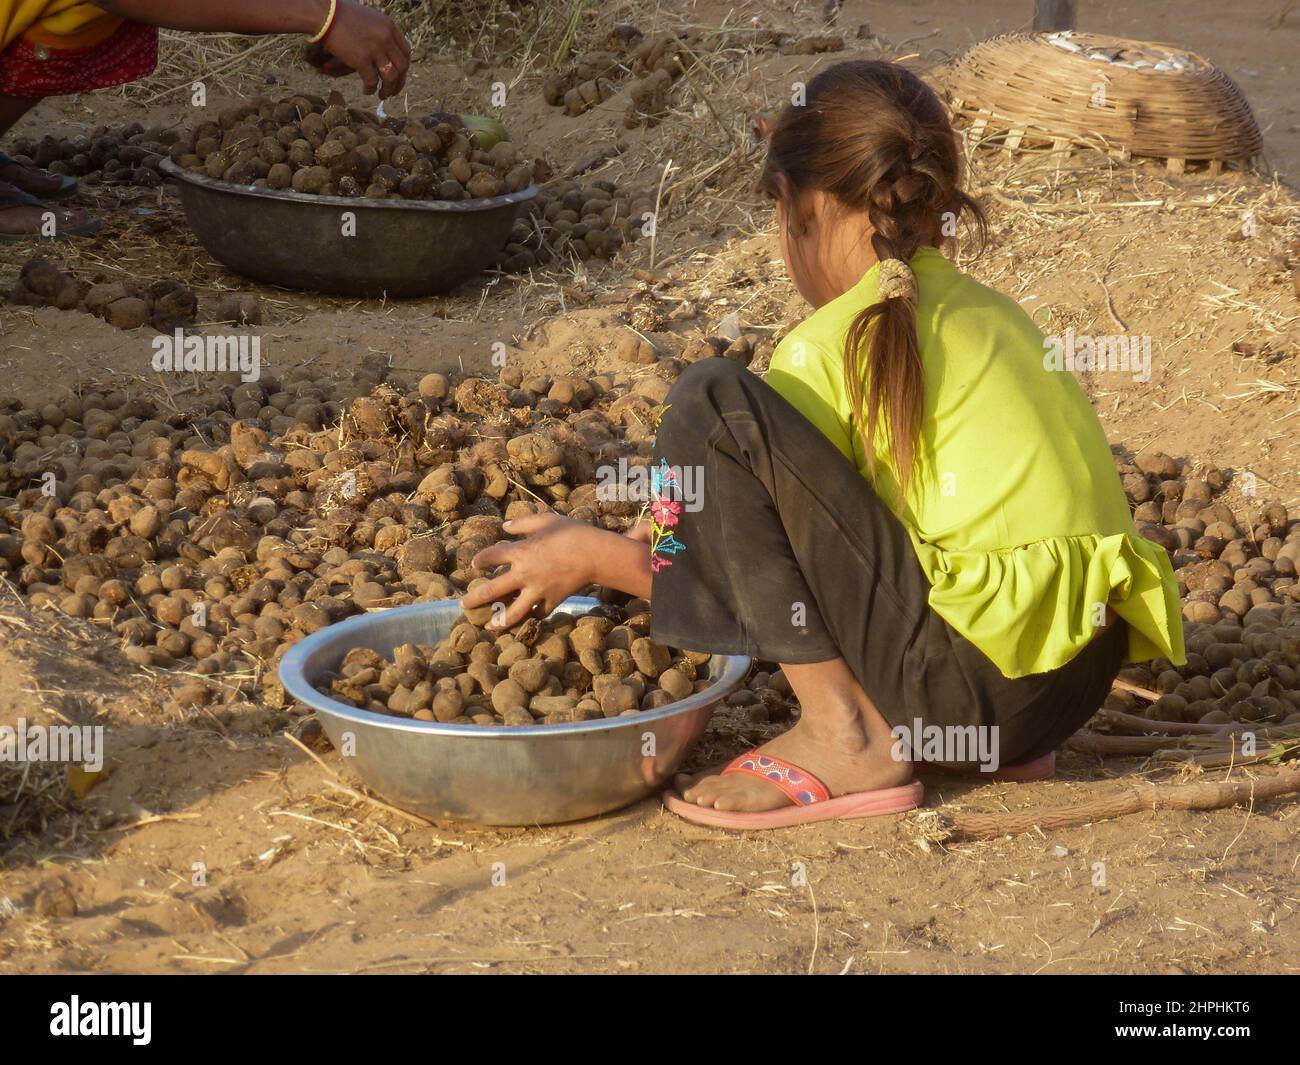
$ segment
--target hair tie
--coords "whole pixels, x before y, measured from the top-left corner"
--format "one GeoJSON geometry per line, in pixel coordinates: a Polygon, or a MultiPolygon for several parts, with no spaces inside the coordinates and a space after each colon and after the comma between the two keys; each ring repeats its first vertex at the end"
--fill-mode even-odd
{"type": "Polygon", "coordinates": [[[891,258],[879,261],[878,291],[881,300],[888,300],[898,298],[914,303],[917,295],[916,277],[910,265],[901,259],[891,258]]]}

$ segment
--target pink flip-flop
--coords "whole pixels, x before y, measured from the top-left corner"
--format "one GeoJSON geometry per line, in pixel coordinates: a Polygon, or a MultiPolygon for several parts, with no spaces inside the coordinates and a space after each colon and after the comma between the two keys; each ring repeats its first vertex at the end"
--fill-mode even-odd
{"type": "Polygon", "coordinates": [[[1037,759],[1027,762],[1002,767],[992,773],[984,773],[977,769],[964,770],[928,763],[914,763],[914,772],[919,773],[940,773],[959,776],[994,783],[1021,783],[1053,779],[1056,772],[1056,756],[1054,751],[1037,759]]]}
{"type": "Polygon", "coordinates": [[[857,793],[831,798],[825,785],[810,773],[782,759],[752,750],[736,758],[722,770],[722,775],[737,773],[751,775],[772,783],[788,797],[794,805],[763,812],[731,812],[702,807],[687,801],[673,791],[664,792],[663,801],[666,808],[686,820],[711,827],[746,830],[777,828],[822,821],[854,819],[907,811],[919,807],[924,795],[924,787],[918,780],[902,786],[857,793]]]}

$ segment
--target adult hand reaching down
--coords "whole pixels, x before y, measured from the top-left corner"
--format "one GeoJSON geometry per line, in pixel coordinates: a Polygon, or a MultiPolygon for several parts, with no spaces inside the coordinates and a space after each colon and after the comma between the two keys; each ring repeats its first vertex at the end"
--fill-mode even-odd
{"type": "MultiPolygon", "coordinates": [[[[0,0],[0,137],[42,100],[50,96],[75,95],[123,84],[146,76],[157,67],[159,27],[177,31],[246,34],[301,34],[309,43],[309,59],[327,76],[357,72],[366,92],[388,97],[403,89],[410,63],[410,48],[400,30],[385,13],[349,0],[96,0],[94,4],[60,0],[0,0]]],[[[43,235],[52,218],[60,236],[88,235],[98,229],[98,222],[80,210],[53,208],[43,201],[73,195],[78,184],[69,177],[0,154],[0,239],[26,239],[43,235]]]]}
{"type": "Polygon", "coordinates": [[[381,11],[350,0],[189,0],[182,4],[172,0],[97,0],[97,7],[136,22],[182,31],[216,31],[247,34],[299,33],[318,43],[329,57],[321,67],[323,74],[341,75],[356,71],[367,94],[378,90],[380,97],[392,96],[404,86],[410,62],[411,48],[393,20],[381,11]]]}
{"type": "Polygon", "coordinates": [[[333,25],[320,44],[330,57],[321,68],[322,72],[332,76],[341,76],[354,71],[360,76],[365,93],[377,92],[381,98],[388,98],[399,92],[405,83],[410,63],[411,49],[405,37],[389,17],[380,11],[349,0],[339,0],[333,25]]]}
{"type": "Polygon", "coordinates": [[[540,607],[542,613],[549,613],[573,593],[593,583],[609,586],[633,595],[650,597],[651,575],[648,552],[639,541],[548,512],[507,521],[503,527],[506,532],[524,539],[500,542],[479,552],[472,561],[475,568],[486,569],[508,564],[508,571],[475,587],[463,597],[463,607],[470,609],[496,603],[504,603],[504,609],[496,612],[488,627],[498,630],[515,626],[540,607]]]}

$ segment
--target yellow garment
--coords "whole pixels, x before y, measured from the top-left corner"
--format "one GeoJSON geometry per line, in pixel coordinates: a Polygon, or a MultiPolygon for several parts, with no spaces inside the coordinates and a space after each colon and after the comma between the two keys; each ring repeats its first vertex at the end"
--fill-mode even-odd
{"type": "MultiPolygon", "coordinates": [[[[876,432],[877,490],[906,526],[930,586],[929,605],[1011,678],[1053,670],[1067,662],[1091,640],[1108,605],[1129,624],[1129,661],[1163,656],[1180,665],[1186,659],[1176,583],[1166,551],[1138,535],[1099,420],[1072,373],[1044,368],[1045,338],[1019,305],[961,272],[936,249],[926,247],[911,260],[918,284],[917,331],[925,378],[925,394],[916,468],[901,506],[884,425],[876,432]]],[[[874,265],[854,288],[819,309],[784,338],[773,355],[767,381],[868,476],[864,445],[852,417],[841,356],[849,323],[858,311],[876,301],[879,267],[874,265]]]]}
{"type": "Polygon", "coordinates": [[[83,48],[98,44],[110,35],[123,23],[123,19],[83,0],[0,0],[0,52],[20,37],[55,48],[83,48]]]}

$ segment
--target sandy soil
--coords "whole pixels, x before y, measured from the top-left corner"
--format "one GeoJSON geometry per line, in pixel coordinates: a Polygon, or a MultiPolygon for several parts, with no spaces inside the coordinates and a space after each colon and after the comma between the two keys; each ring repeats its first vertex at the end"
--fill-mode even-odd
{"type": "MultiPolygon", "coordinates": [[[[259,715],[230,721],[169,711],[157,679],[131,671],[117,648],[78,624],[34,615],[12,596],[0,600],[0,724],[61,718],[107,725],[111,774],[83,800],[72,800],[60,775],[32,772],[21,802],[0,811],[0,972],[111,971],[248,972],[504,971],[541,972],[1285,972],[1300,969],[1295,805],[1279,801],[1207,813],[1145,814],[1064,831],[943,847],[919,843],[913,818],[818,826],[747,838],[690,827],[653,801],[580,825],[510,831],[415,824],[342,789],[346,771],[333,751],[314,761],[259,715]]],[[[1113,443],[1257,473],[1268,490],[1257,502],[1300,500],[1295,357],[1299,311],[1290,271],[1300,264],[1300,206],[1286,184],[1300,169],[1294,69],[1300,14],[1272,28],[1281,1],[1234,10],[1198,1],[1186,4],[1086,4],[1082,28],[1171,41],[1209,55],[1236,77],[1258,111],[1270,163],[1282,174],[1169,177],[1152,164],[1109,168],[1081,158],[1046,172],[1034,160],[976,157],[971,182],[1030,208],[991,199],[992,243],[967,268],[1023,301],[1050,331],[1150,334],[1154,346],[1151,381],[1114,373],[1085,379],[1113,443]],[[1258,222],[1257,236],[1238,240],[1246,211],[1258,222]]],[[[603,143],[625,146],[599,173],[648,184],[671,157],[687,179],[657,240],[664,294],[701,312],[656,338],[670,348],[733,310],[751,328],[777,335],[805,312],[780,271],[768,210],[750,191],[754,161],[730,149],[722,128],[775,105],[791,79],[838,56],[739,62],[710,96],[719,119],[683,112],[653,131],[624,131],[618,98],[574,120],[544,106],[531,76],[514,83],[506,121],[560,170],[583,163],[603,143]]],[[[303,363],[342,379],[363,355],[379,354],[406,378],[435,369],[486,370],[493,341],[510,343],[530,369],[610,369],[607,339],[643,286],[630,271],[645,264],[641,247],[629,260],[471,285],[445,298],[377,305],[263,289],[265,360],[276,373],[303,363]]],[[[95,381],[162,394],[148,372],[148,336],[117,331],[85,314],[0,306],[0,389],[33,403],[95,381]]],[[[99,238],[58,249],[62,263],[89,276],[183,277],[207,300],[223,290],[254,288],[212,262],[194,240],[170,194],[106,191],[86,195],[108,222],[99,238]]],[[[929,71],[973,41],[1022,24],[1027,2],[923,3],[843,5],[839,26],[849,37],[861,22],[912,65],[929,71]]],[[[1134,780],[1165,778],[1137,759],[1105,761],[1067,752],[1057,782],[1032,785],[933,784],[929,805],[970,811],[1065,806],[1134,780]]],[[[405,106],[473,106],[495,78],[519,74],[504,58],[469,78],[445,57],[419,63],[405,106]]],[[[112,93],[53,104],[19,132],[141,117],[137,96],[112,93]]],[[[812,16],[766,2],[658,4],[698,25],[758,15],[776,26],[812,16]]],[[[724,711],[691,760],[702,766],[762,737],[724,711]]],[[[11,282],[26,253],[0,248],[0,288],[11,282]]],[[[153,121],[186,116],[170,97],[147,111],[153,121]]],[[[280,69],[280,76],[305,85],[311,75],[280,69]]]]}
{"type": "MultiPolygon", "coordinates": [[[[686,826],[651,799],[617,814],[569,826],[503,830],[419,826],[352,798],[328,782],[342,761],[331,752],[320,767],[282,736],[258,736],[256,723],[166,722],[140,678],[124,676],[111,649],[97,662],[69,665],[70,634],[25,633],[0,650],[0,720],[42,719],[41,706],[76,714],[91,705],[108,725],[113,774],[40,837],[8,854],[0,892],[22,908],[0,927],[0,971],[363,972],[1023,972],[1283,972],[1297,969],[1296,806],[1276,804],[1204,814],[1142,815],[1067,831],[940,848],[920,845],[905,818],[831,824],[748,837],[686,826]],[[40,916],[37,905],[71,894],[76,917],[40,916]]],[[[929,803],[974,810],[1069,805],[1142,767],[1066,754],[1058,782],[1033,785],[931,785],[929,803]]],[[[711,735],[692,761],[703,765],[724,743],[711,735]]]]}

